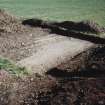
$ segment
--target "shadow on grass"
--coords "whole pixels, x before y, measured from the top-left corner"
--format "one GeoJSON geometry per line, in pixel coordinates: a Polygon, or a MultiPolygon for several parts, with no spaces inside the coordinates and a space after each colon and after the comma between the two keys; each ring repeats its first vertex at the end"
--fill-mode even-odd
{"type": "Polygon", "coordinates": [[[44,21],[40,19],[26,19],[28,20],[23,20],[22,23],[24,25],[28,25],[32,27],[38,27],[50,29],[50,33],[54,33],[60,35],[71,37],[79,39],[88,41],[92,42],[96,44],[105,44],[105,39],[98,36],[96,35],[102,34],[100,33],[105,32],[105,28],[100,26],[96,23],[92,21],[86,21],[76,22],[70,21],[56,22],[44,21]],[[89,34],[86,34],[87,33],[89,34]]]}

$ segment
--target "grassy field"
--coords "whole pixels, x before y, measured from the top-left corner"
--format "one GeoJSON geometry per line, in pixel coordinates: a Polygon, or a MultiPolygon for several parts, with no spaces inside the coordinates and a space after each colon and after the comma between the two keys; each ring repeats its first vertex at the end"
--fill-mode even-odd
{"type": "Polygon", "coordinates": [[[0,0],[0,8],[1,8],[5,9],[9,11],[15,15],[23,17],[34,17],[41,18],[47,20],[59,20],[57,21],[66,20],[73,20],[77,21],[90,19],[88,20],[94,20],[100,24],[103,25],[105,25],[105,0],[0,0]]]}

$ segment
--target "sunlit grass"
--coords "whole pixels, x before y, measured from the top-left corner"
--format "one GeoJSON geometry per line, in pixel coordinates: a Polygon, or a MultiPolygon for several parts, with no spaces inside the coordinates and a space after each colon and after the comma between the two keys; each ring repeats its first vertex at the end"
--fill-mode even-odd
{"type": "Polygon", "coordinates": [[[0,70],[3,70],[1,69],[5,70],[11,74],[13,74],[17,76],[28,75],[28,71],[24,68],[18,66],[13,63],[7,59],[3,58],[0,58],[0,70]]]}
{"type": "Polygon", "coordinates": [[[87,20],[93,20],[102,25],[105,25],[105,20],[104,22],[105,16],[105,0],[73,0],[0,0],[0,8],[3,8],[13,13],[13,14],[18,16],[30,18],[31,17],[41,18],[47,20],[55,20],[59,21],[66,20],[72,20],[76,21],[87,20]]]}

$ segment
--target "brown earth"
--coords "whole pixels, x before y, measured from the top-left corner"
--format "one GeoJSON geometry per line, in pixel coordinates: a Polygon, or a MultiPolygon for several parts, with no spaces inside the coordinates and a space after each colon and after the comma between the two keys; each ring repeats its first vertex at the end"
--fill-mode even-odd
{"type": "Polygon", "coordinates": [[[36,77],[32,76],[28,78],[23,80],[22,80],[18,78],[7,78],[4,82],[2,79],[0,86],[0,91],[1,89],[0,96],[0,104],[3,105],[82,105],[104,105],[105,103],[105,79],[104,77],[94,78],[93,77],[87,78],[70,78],[72,77],[67,78],[63,78],[57,79],[50,77],[36,77]]]}
{"type": "Polygon", "coordinates": [[[6,58],[8,58],[12,60],[17,61],[25,57],[29,56],[34,52],[36,51],[35,46],[36,48],[36,44],[35,41],[37,37],[42,36],[48,35],[48,32],[43,30],[44,29],[38,28],[30,28],[32,27],[22,25],[20,20],[16,18],[15,17],[10,15],[4,11],[1,10],[0,13],[0,55],[6,58]]]}
{"type": "MultiPolygon", "coordinates": [[[[105,46],[103,45],[95,45],[95,48],[93,48],[76,56],[71,60],[64,63],[55,68],[49,72],[43,77],[42,77],[38,74],[27,77],[20,78],[13,75],[9,74],[3,70],[1,70],[0,75],[0,105],[105,105],[105,67],[104,69],[105,62],[104,57],[105,59],[105,46]],[[73,71],[71,72],[68,71],[73,71]]],[[[23,59],[24,58],[28,57],[39,50],[40,43],[35,40],[40,40],[40,37],[44,37],[49,35],[49,29],[44,29],[40,27],[31,27],[26,25],[22,25],[20,20],[10,15],[4,11],[0,10],[0,56],[10,59],[16,62],[23,59]]]]}

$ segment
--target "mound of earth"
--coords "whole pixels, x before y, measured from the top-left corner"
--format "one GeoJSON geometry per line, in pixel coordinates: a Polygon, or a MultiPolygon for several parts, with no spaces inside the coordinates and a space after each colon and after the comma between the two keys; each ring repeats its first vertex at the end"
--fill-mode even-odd
{"type": "Polygon", "coordinates": [[[2,33],[6,32],[4,33],[12,33],[16,32],[14,33],[19,32],[23,32],[24,29],[25,31],[25,28],[21,26],[21,25],[18,19],[11,15],[5,11],[4,10],[0,10],[0,34],[2,31],[2,33]]]}
{"type": "Polygon", "coordinates": [[[16,18],[15,17],[10,15],[4,11],[2,10],[0,10],[0,55],[6,58],[8,58],[14,61],[16,61],[20,60],[25,57],[29,56],[33,53],[36,52],[36,44],[35,42],[39,36],[43,36],[48,35],[48,32],[43,30],[44,29],[38,28],[32,28],[28,26],[25,26],[21,24],[21,20],[16,18]]]}

